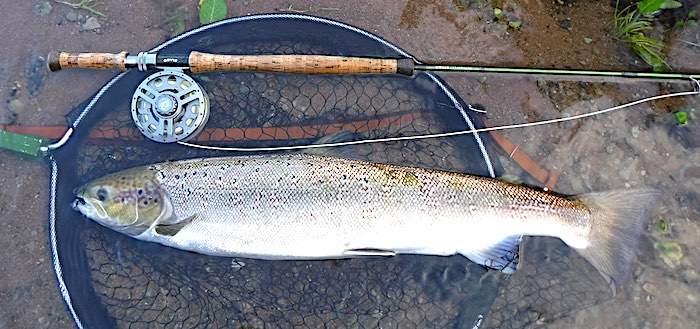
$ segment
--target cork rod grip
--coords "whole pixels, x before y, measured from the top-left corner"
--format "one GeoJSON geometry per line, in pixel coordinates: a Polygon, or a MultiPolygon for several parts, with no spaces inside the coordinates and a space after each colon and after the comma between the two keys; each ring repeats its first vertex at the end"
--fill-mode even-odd
{"type": "Polygon", "coordinates": [[[116,68],[125,71],[126,67],[125,60],[128,53],[124,51],[116,54],[110,53],[72,53],[51,51],[49,54],[48,59],[48,66],[51,71],[57,71],[64,68],[83,68],[106,69],[114,69],[116,68]]]}
{"type": "Polygon", "coordinates": [[[190,53],[189,64],[191,72],[195,73],[213,71],[257,71],[311,74],[393,74],[397,73],[411,75],[413,71],[413,61],[409,59],[383,59],[350,57],[315,55],[227,55],[209,54],[194,51],[190,53]]]}

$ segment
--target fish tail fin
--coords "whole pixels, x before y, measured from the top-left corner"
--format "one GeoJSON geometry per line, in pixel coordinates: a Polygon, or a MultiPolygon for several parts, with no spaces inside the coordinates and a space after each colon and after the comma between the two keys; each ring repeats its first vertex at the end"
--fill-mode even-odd
{"type": "Polygon", "coordinates": [[[576,197],[591,209],[592,220],[587,238],[589,244],[582,248],[576,248],[577,252],[596,268],[609,283],[614,297],[618,288],[628,277],[642,233],[645,231],[652,212],[652,208],[660,198],[661,192],[651,188],[624,190],[584,194],[576,197]]]}

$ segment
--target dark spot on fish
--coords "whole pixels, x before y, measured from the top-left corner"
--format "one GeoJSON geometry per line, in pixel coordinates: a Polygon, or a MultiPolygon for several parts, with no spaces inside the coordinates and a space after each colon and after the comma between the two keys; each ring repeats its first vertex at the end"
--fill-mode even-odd
{"type": "Polygon", "coordinates": [[[137,191],[138,195],[142,195],[144,193],[143,190],[144,189],[140,189],[137,191]]]}
{"type": "Polygon", "coordinates": [[[346,174],[342,174],[341,177],[341,179],[345,180],[346,178],[347,180],[347,175],[346,174]]]}
{"type": "Polygon", "coordinates": [[[177,174],[173,177],[175,177],[175,179],[179,179],[180,177],[181,176],[177,174]]]}
{"type": "Polygon", "coordinates": [[[255,167],[255,172],[260,172],[260,168],[258,166],[256,169],[255,167]]]}
{"type": "Polygon", "coordinates": [[[123,176],[122,175],[121,180],[126,180],[126,178],[127,177],[123,176]]]}

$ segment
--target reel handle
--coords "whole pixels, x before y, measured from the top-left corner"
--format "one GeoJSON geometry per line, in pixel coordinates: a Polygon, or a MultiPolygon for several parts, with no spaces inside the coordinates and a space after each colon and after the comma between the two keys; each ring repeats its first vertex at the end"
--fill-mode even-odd
{"type": "Polygon", "coordinates": [[[194,73],[216,71],[253,71],[276,72],[304,74],[395,74],[412,75],[414,71],[414,61],[410,59],[383,59],[317,55],[227,55],[213,54],[191,51],[189,58],[189,70],[194,73]]]}
{"type": "Polygon", "coordinates": [[[51,71],[57,71],[64,68],[82,68],[105,69],[119,69],[123,71],[127,69],[126,64],[126,60],[128,53],[125,51],[118,53],[75,53],[51,51],[48,56],[48,66],[51,71]]]}

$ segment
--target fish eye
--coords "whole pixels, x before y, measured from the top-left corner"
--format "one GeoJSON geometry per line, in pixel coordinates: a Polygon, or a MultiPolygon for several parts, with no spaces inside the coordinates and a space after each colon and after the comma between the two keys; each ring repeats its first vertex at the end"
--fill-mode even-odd
{"type": "Polygon", "coordinates": [[[105,188],[101,188],[97,190],[96,194],[99,201],[106,201],[108,196],[108,193],[106,189],[105,188]]]}

